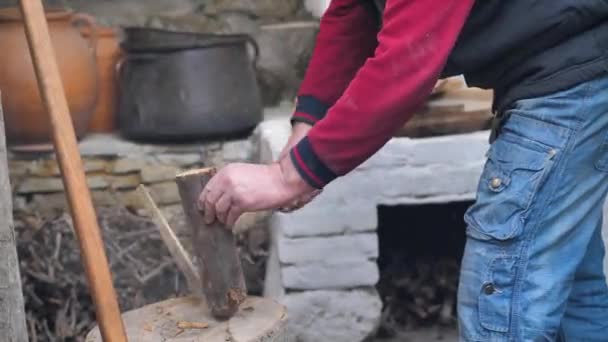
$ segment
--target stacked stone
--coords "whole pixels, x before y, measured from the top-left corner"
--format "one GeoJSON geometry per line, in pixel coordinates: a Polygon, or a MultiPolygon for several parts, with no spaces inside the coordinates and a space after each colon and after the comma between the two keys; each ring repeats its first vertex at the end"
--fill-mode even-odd
{"type": "MultiPolygon", "coordinates": [[[[287,305],[293,332],[297,334],[299,342],[316,341],[354,342],[364,340],[376,327],[380,317],[382,304],[375,288],[379,275],[376,259],[378,255],[377,218],[377,205],[440,203],[473,199],[487,148],[487,131],[472,134],[413,140],[406,138],[394,138],[376,155],[350,174],[329,185],[318,198],[302,209],[290,214],[277,213],[271,221],[272,243],[266,278],[266,294],[278,299],[287,305]]],[[[288,119],[280,117],[264,122],[261,127],[261,159],[268,160],[275,159],[288,138],[290,130],[288,119]]],[[[403,222],[403,229],[407,229],[407,222],[403,222]]]]}
{"type": "MultiPolygon", "coordinates": [[[[170,219],[181,212],[180,197],[173,180],[176,174],[184,170],[206,166],[220,166],[228,162],[257,160],[257,139],[255,135],[241,140],[184,145],[158,145],[138,144],[126,141],[111,135],[95,135],[85,139],[80,145],[81,152],[88,183],[96,206],[125,206],[136,210],[145,208],[135,188],[140,184],[146,184],[158,205],[168,214],[170,219]]],[[[14,199],[14,208],[18,211],[35,212],[45,216],[62,212],[67,208],[63,185],[58,164],[51,154],[34,158],[30,155],[12,154],[9,158],[10,175],[14,199]]]]}

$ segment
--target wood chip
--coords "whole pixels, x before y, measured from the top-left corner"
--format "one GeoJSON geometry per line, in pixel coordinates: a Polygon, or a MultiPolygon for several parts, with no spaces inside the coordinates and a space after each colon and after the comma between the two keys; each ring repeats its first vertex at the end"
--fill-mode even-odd
{"type": "Polygon", "coordinates": [[[193,322],[181,321],[177,323],[177,327],[180,329],[185,329],[183,330],[190,329],[205,329],[209,327],[209,324],[204,322],[193,322]]]}
{"type": "Polygon", "coordinates": [[[148,323],[144,324],[144,325],[143,329],[149,332],[153,331],[154,330],[153,326],[148,323]]]}

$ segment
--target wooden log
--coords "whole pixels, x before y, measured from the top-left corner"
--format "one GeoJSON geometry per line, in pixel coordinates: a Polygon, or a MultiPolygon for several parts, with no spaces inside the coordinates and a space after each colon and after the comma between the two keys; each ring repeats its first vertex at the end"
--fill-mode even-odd
{"type": "Polygon", "coordinates": [[[0,271],[0,340],[19,342],[27,342],[28,338],[26,325],[24,305],[19,266],[13,223],[12,209],[11,188],[9,181],[9,175],[4,125],[1,104],[0,105],[0,218],[0,271]]]}
{"type": "MultiPolygon", "coordinates": [[[[268,298],[250,297],[245,300],[237,314],[228,320],[218,320],[214,318],[204,300],[198,297],[186,297],[168,300],[143,307],[123,314],[123,319],[126,325],[128,340],[134,342],[184,342],[188,341],[221,342],[292,342],[287,327],[288,318],[285,307],[268,298]]],[[[99,331],[96,326],[86,337],[85,342],[101,342],[99,331]]]]}
{"type": "Polygon", "coordinates": [[[198,260],[203,293],[214,317],[221,319],[230,318],[237,310],[246,297],[246,287],[243,272],[232,231],[217,222],[210,225],[205,224],[202,213],[197,203],[200,194],[206,184],[216,172],[216,168],[208,168],[189,171],[179,174],[175,178],[179,191],[184,212],[193,231],[193,244],[198,260]]]}

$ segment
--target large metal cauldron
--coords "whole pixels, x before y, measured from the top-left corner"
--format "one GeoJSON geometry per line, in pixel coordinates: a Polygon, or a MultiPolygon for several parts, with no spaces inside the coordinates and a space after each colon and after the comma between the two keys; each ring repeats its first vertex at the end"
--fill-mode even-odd
{"type": "Polygon", "coordinates": [[[140,140],[190,140],[232,136],[248,132],[258,124],[262,117],[261,101],[255,74],[255,63],[258,55],[257,44],[247,35],[207,35],[143,28],[127,28],[122,46],[127,55],[119,65],[120,98],[119,103],[119,124],[122,134],[128,138],[140,140]],[[254,48],[254,57],[250,58],[249,45],[254,48]]]}

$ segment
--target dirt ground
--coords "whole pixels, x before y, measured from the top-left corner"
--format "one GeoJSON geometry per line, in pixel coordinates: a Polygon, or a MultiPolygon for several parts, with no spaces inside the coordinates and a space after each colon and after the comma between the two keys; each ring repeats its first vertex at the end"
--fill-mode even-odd
{"type": "Polygon", "coordinates": [[[401,333],[397,336],[389,339],[375,339],[371,342],[440,342],[458,342],[458,336],[456,328],[432,327],[434,328],[427,328],[421,329],[414,331],[401,333]]]}

